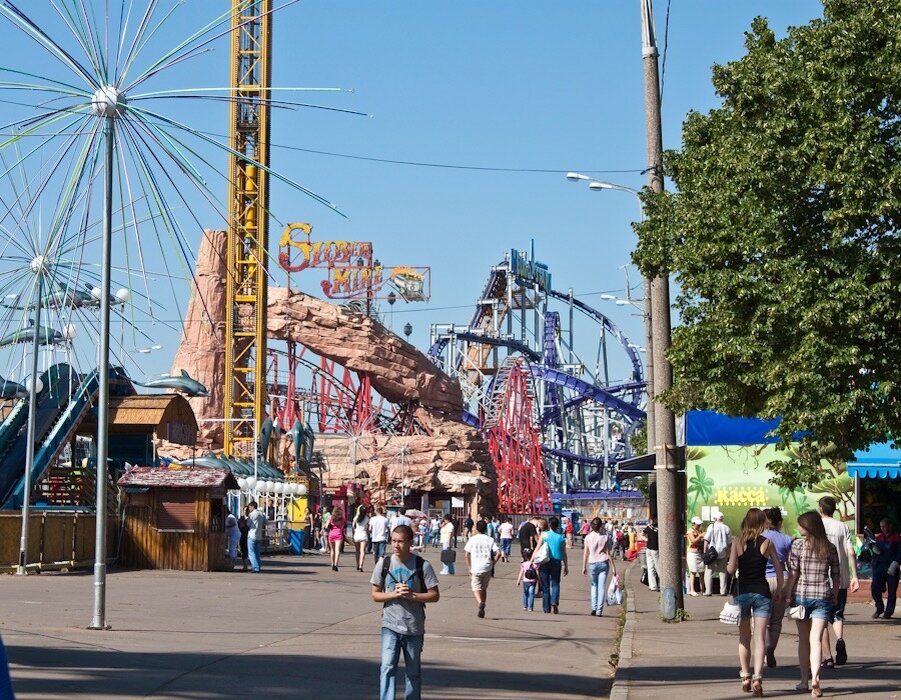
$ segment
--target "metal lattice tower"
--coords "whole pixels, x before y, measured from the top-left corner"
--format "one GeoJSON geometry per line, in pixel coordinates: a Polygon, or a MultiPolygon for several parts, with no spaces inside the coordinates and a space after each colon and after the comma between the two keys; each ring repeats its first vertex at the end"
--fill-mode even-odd
{"type": "Polygon", "coordinates": [[[233,97],[231,108],[231,149],[245,158],[232,154],[229,171],[229,231],[227,247],[226,322],[226,358],[224,400],[224,452],[232,456],[246,456],[254,453],[256,435],[265,412],[267,267],[268,249],[268,175],[247,159],[269,167],[269,120],[268,93],[271,77],[271,23],[270,0],[234,0],[232,25],[231,78],[233,97]]]}

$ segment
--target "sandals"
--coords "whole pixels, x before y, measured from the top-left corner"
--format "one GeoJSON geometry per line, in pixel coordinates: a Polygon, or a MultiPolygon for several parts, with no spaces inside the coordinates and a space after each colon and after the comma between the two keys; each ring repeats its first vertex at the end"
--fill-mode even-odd
{"type": "Polygon", "coordinates": [[[752,676],[750,673],[746,673],[740,672],[741,684],[742,691],[748,693],[752,692],[752,676]]]}
{"type": "Polygon", "coordinates": [[[818,682],[811,685],[811,696],[817,698],[822,697],[823,694],[818,682]]]}
{"type": "Polygon", "coordinates": [[[831,669],[835,667],[835,663],[833,658],[831,657],[830,657],[824,660],[823,660],[821,664],[821,668],[829,668],[831,669]]]}
{"type": "Polygon", "coordinates": [[[762,676],[756,674],[752,676],[751,689],[752,695],[755,697],[763,697],[762,676]]]}

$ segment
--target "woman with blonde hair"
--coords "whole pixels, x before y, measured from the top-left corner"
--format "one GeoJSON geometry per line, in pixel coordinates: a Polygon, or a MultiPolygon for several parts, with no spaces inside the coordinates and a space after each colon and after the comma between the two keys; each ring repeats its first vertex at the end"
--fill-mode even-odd
{"type": "Polygon", "coordinates": [[[344,536],[344,532],[346,524],[343,508],[339,505],[334,507],[327,528],[327,538],[331,561],[333,571],[338,571],[338,565],[343,548],[344,536]]]}
{"type": "Polygon", "coordinates": [[[820,514],[809,510],[798,517],[798,525],[803,537],[793,541],[787,564],[788,576],[784,589],[785,600],[796,607],[803,608],[803,618],[793,615],[797,622],[799,640],[798,651],[801,680],[795,689],[806,692],[810,680],[812,697],[822,697],[822,691],[819,684],[819,675],[822,653],[820,640],[831,614],[834,603],[837,598],[840,581],[839,557],[836,548],[828,539],[820,514]]]}
{"type": "Polygon", "coordinates": [[[741,610],[738,653],[740,665],[740,675],[743,691],[752,692],[755,697],[763,697],[762,674],[765,657],[765,637],[772,606],[771,591],[766,578],[767,562],[777,569],[777,595],[781,595],[783,583],[782,572],[773,543],[762,535],[768,524],[766,514],[760,508],[750,508],[742,521],[739,536],[733,539],[727,565],[727,572],[735,577],[736,591],[733,601],[741,610]],[[753,675],[750,669],[753,656],[753,675]]]}
{"type": "Polygon", "coordinates": [[[366,550],[369,538],[368,528],[369,522],[368,512],[366,506],[360,505],[357,510],[352,526],[353,538],[356,550],[356,557],[357,571],[362,572],[366,554],[366,550]]]}

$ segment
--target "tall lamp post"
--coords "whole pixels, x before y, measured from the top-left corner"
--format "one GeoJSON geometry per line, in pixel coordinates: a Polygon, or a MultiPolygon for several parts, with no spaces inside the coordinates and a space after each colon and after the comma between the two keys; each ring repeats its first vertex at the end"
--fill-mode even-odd
{"type": "MultiPolygon", "coordinates": [[[[647,452],[653,449],[656,428],[654,395],[654,360],[652,351],[653,343],[653,319],[651,297],[651,280],[645,277],[643,281],[644,308],[643,313],[646,340],[645,367],[646,393],[647,397],[646,410],[646,420],[647,452]]],[[[572,182],[586,181],[592,191],[614,190],[632,194],[638,203],[640,217],[639,221],[643,222],[645,218],[644,208],[638,190],[627,186],[595,179],[583,174],[574,172],[568,172],[565,177],[572,182]]]]}

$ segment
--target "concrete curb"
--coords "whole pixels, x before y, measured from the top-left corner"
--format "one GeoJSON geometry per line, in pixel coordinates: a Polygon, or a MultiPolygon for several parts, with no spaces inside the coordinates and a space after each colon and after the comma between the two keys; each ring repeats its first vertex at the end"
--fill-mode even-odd
{"type": "Polygon", "coordinates": [[[634,592],[631,586],[633,566],[628,567],[623,578],[623,584],[626,595],[626,619],[619,647],[619,659],[615,674],[615,678],[610,695],[610,700],[628,700],[629,688],[628,672],[632,662],[635,625],[635,599],[634,592]]]}

